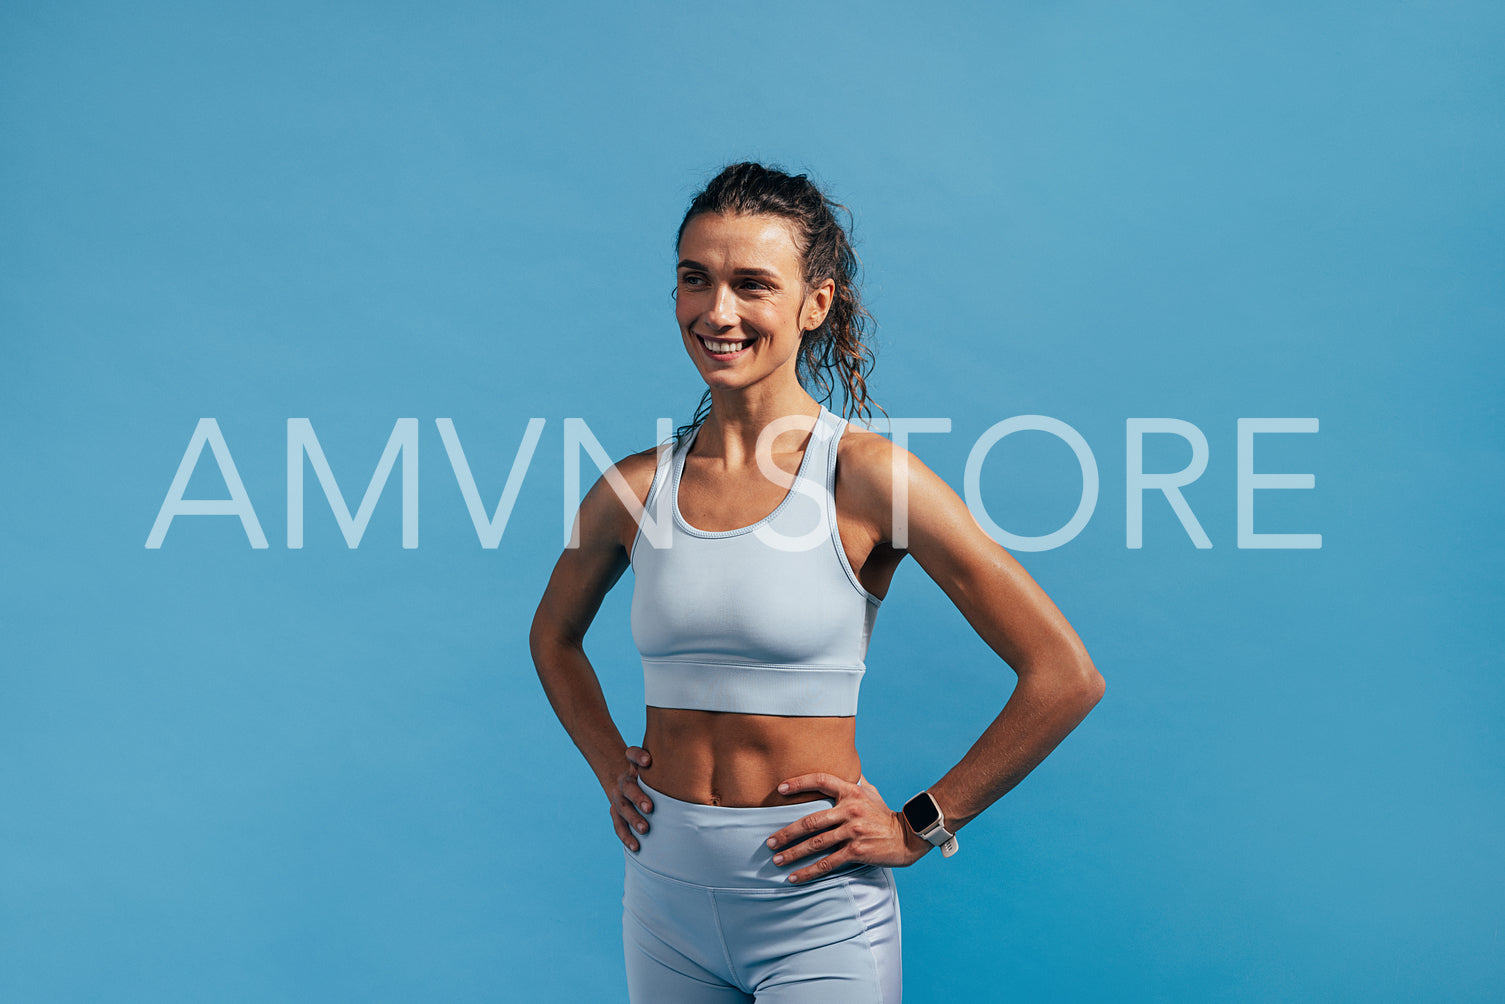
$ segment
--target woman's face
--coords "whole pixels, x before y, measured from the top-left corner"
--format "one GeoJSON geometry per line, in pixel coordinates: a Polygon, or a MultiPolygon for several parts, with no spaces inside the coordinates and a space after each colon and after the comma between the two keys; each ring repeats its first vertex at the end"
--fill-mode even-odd
{"type": "Polygon", "coordinates": [[[745,388],[773,377],[797,382],[795,368],[803,331],[818,327],[830,306],[834,283],[829,280],[810,290],[802,280],[802,264],[789,222],[769,214],[731,216],[707,213],[691,218],[680,239],[676,294],[676,317],[685,346],[707,384],[713,388],[745,388]]]}

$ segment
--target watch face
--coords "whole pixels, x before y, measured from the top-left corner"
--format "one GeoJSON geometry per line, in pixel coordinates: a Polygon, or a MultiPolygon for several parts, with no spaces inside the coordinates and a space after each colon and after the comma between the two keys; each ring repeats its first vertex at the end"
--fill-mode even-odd
{"type": "Polygon", "coordinates": [[[909,825],[917,834],[922,832],[940,819],[940,812],[938,806],[928,792],[922,792],[909,800],[903,807],[903,813],[909,825]]]}

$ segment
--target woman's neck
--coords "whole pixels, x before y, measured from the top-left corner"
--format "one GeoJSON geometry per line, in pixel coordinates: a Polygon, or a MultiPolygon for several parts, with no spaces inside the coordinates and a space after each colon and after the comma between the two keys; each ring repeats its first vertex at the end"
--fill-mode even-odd
{"type": "MultiPolygon", "coordinates": [[[[820,404],[800,386],[796,385],[792,392],[756,394],[746,390],[718,393],[713,389],[711,410],[698,435],[696,454],[721,456],[728,465],[736,466],[752,462],[759,437],[770,423],[791,416],[803,416],[812,419],[819,414],[820,404]]],[[[798,442],[802,442],[810,430],[802,425],[796,430],[787,430],[790,436],[798,435],[798,442]]]]}

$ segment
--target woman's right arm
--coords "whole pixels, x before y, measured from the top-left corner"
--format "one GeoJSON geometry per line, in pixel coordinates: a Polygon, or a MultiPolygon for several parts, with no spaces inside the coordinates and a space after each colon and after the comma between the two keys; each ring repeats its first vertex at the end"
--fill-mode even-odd
{"type": "MultiPolygon", "coordinates": [[[[614,829],[626,847],[635,852],[639,847],[631,831],[646,832],[647,823],[643,813],[651,810],[651,804],[636,783],[637,766],[647,766],[648,753],[637,747],[628,747],[611,717],[597,677],[583,649],[583,639],[606,594],[629,566],[629,549],[637,528],[636,521],[603,476],[586,495],[577,514],[578,546],[566,548],[556,564],[534,618],[530,634],[530,647],[537,673],[555,713],[590,766],[608,797],[614,829]]],[[[652,451],[624,459],[616,468],[642,503],[648,492],[655,468],[652,451]]]]}

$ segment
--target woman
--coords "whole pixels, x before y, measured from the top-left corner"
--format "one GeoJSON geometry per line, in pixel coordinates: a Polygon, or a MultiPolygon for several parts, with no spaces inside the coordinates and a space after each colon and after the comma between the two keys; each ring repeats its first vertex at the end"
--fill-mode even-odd
{"type": "Polygon", "coordinates": [[[982,532],[954,491],[910,455],[878,435],[848,427],[809,392],[829,400],[834,376],[855,415],[868,412],[864,375],[869,365],[854,255],[830,201],[807,180],[750,163],[723,170],[692,202],[679,231],[675,313],[684,346],[709,388],[696,421],[670,447],[627,457],[593,487],[579,509],[578,542],[559,559],[535,617],[530,641],[539,676],[557,715],[597,775],[628,858],[623,932],[632,1001],[899,1001],[899,917],[889,868],[911,864],[936,846],[955,851],[955,832],[1020,781],[1085,715],[1102,695],[1102,680],[1066,619],[1016,562],[982,532]],[[857,690],[874,614],[904,556],[913,556],[1019,679],[1002,711],[959,763],[897,812],[863,777],[854,739],[857,690]],[[601,601],[630,563],[635,570],[632,631],[643,656],[648,718],[642,747],[627,747],[610,715],[581,641],[601,601]]]}

